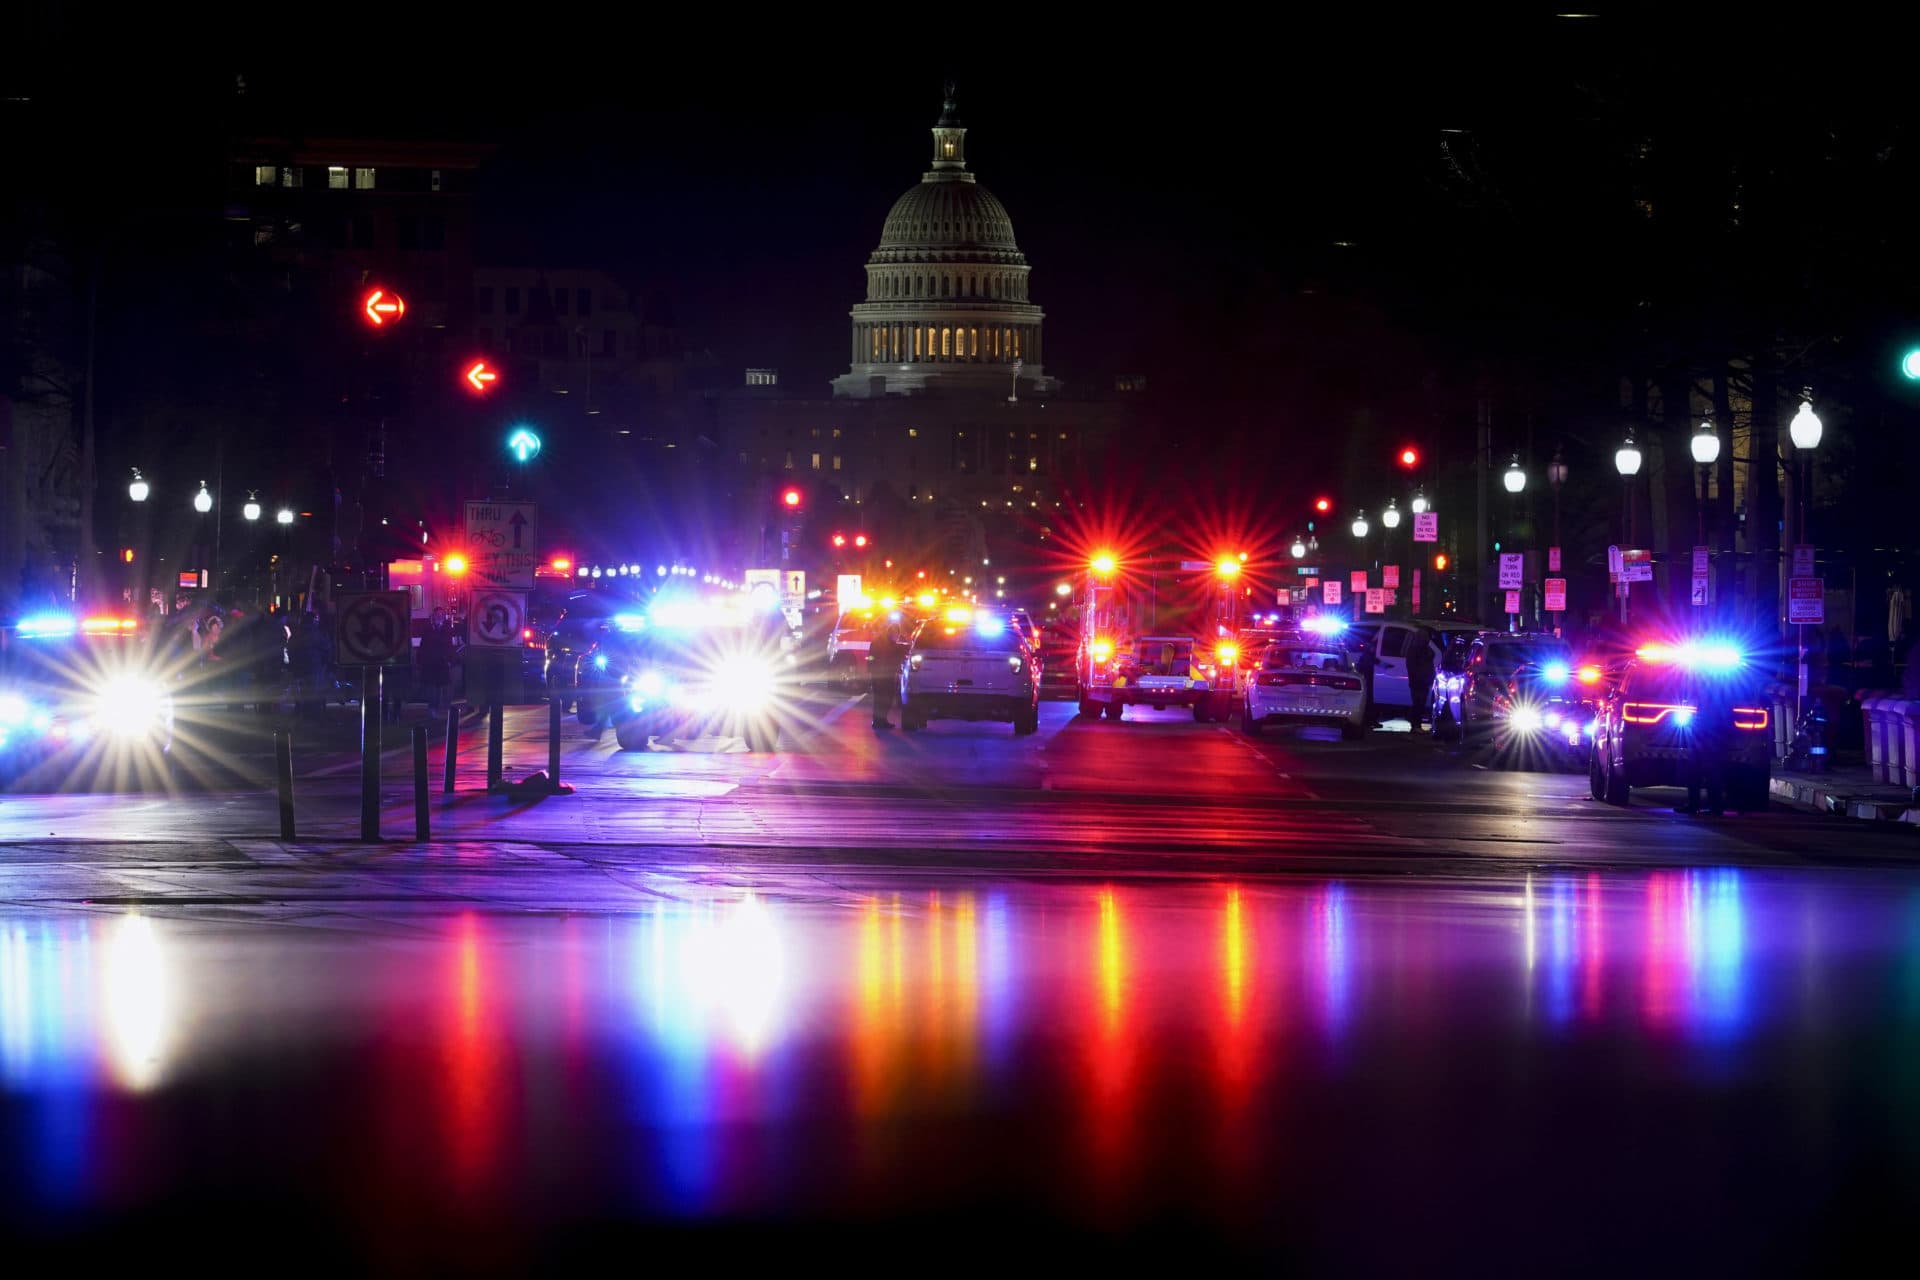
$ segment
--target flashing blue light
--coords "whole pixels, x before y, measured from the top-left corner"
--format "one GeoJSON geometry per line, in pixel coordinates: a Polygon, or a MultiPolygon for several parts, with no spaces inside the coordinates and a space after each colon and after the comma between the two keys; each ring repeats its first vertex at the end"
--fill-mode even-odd
{"type": "Polygon", "coordinates": [[[604,654],[596,654],[593,659],[593,666],[599,670],[605,670],[608,665],[608,657],[604,654]]]}
{"type": "Polygon", "coordinates": [[[1332,615],[1315,615],[1305,621],[1305,629],[1319,635],[1330,635],[1337,634],[1345,630],[1347,625],[1345,621],[1332,615]]]}
{"type": "Polygon", "coordinates": [[[1546,682],[1553,684],[1563,684],[1570,678],[1571,672],[1569,665],[1563,662],[1549,662],[1543,669],[1543,677],[1546,682]]]}
{"type": "Polygon", "coordinates": [[[988,636],[996,635],[1005,630],[1006,624],[1004,619],[990,615],[982,615],[975,620],[975,628],[981,635],[988,636]]]}
{"type": "MultiPolygon", "coordinates": [[[[643,613],[623,612],[613,616],[612,621],[615,627],[624,632],[632,632],[644,630],[648,627],[648,619],[643,613]]],[[[605,666],[604,654],[596,659],[598,665],[605,666]]]]}
{"type": "Polygon", "coordinates": [[[663,693],[667,687],[664,678],[656,671],[651,670],[641,673],[636,682],[636,687],[642,693],[651,697],[657,697],[663,693]]]}
{"type": "Polygon", "coordinates": [[[1730,669],[1742,665],[1744,658],[1739,649],[1731,644],[1716,642],[1687,646],[1683,650],[1683,661],[1693,666],[1716,670],[1730,669]]]}
{"type": "Polygon", "coordinates": [[[40,614],[22,619],[18,625],[18,632],[23,638],[68,636],[74,633],[76,625],[72,616],[57,614],[40,614]]]}
{"type": "Polygon", "coordinates": [[[1695,709],[1690,707],[1679,707],[1672,712],[1675,724],[1683,728],[1690,726],[1695,717],[1695,709]]]}

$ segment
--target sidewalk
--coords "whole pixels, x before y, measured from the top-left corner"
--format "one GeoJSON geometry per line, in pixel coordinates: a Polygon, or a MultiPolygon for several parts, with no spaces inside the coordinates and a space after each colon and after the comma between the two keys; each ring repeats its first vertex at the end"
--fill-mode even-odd
{"type": "Polygon", "coordinates": [[[1805,810],[1868,821],[1905,823],[1920,828],[1920,807],[1911,788],[1874,782],[1864,760],[1856,752],[1838,755],[1827,772],[1818,774],[1789,771],[1775,765],[1770,787],[1774,800],[1805,810]]]}

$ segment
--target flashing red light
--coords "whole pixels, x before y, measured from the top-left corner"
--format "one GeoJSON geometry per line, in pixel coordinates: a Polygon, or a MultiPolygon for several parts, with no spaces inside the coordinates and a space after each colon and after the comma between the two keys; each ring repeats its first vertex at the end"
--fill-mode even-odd
{"type": "Polygon", "coordinates": [[[835,533],[832,537],[832,545],[837,548],[841,548],[845,547],[847,540],[844,534],[835,533]]]}
{"type": "Polygon", "coordinates": [[[865,534],[856,534],[853,541],[856,548],[866,548],[870,542],[865,534]]]}
{"type": "Polygon", "coordinates": [[[464,574],[468,568],[468,561],[463,555],[453,554],[447,557],[444,563],[445,570],[450,574],[457,575],[464,574]]]}
{"type": "Polygon", "coordinates": [[[1315,501],[1314,506],[1315,511],[1321,514],[1325,514],[1331,511],[1332,505],[1331,499],[1324,497],[1320,497],[1315,501]]]}
{"type": "Polygon", "coordinates": [[[473,361],[464,371],[462,377],[473,393],[483,395],[493,390],[499,378],[497,371],[493,370],[484,359],[473,361]]]}
{"type": "Polygon", "coordinates": [[[572,563],[570,559],[566,557],[554,557],[551,562],[551,567],[554,571],[561,572],[565,572],[572,568],[572,563]]]}
{"type": "Polygon", "coordinates": [[[1446,571],[1450,563],[1449,557],[1444,553],[1437,553],[1433,559],[1433,566],[1436,572],[1442,572],[1446,571]]]}
{"type": "Polygon", "coordinates": [[[1401,450],[1398,456],[1399,463],[1403,468],[1411,470],[1417,467],[1420,460],[1420,456],[1417,450],[1411,447],[1406,447],[1401,450]]]}
{"type": "Polygon", "coordinates": [[[362,302],[363,315],[372,327],[378,328],[399,320],[405,313],[404,299],[398,294],[383,288],[375,288],[365,295],[362,302]]]}
{"type": "Polygon", "coordinates": [[[1603,669],[1593,665],[1584,665],[1578,669],[1576,674],[1579,681],[1584,684],[1591,684],[1598,683],[1603,677],[1603,669]]]}
{"type": "Polygon", "coordinates": [[[790,509],[797,508],[801,505],[803,496],[800,490],[796,488],[789,488],[783,491],[781,498],[783,505],[790,509]]]}

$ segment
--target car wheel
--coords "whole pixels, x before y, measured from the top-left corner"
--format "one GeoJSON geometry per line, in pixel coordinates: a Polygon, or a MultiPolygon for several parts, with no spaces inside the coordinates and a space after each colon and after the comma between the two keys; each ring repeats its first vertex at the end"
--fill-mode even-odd
{"type": "Polygon", "coordinates": [[[1622,807],[1630,804],[1630,788],[1623,774],[1616,774],[1611,765],[1611,760],[1603,761],[1604,802],[1610,805],[1622,807]]]}
{"type": "Polygon", "coordinates": [[[1089,698],[1084,688],[1079,688],[1078,693],[1078,709],[1081,716],[1092,718],[1098,718],[1102,710],[1102,704],[1089,698]]]}
{"type": "Polygon", "coordinates": [[[624,751],[637,751],[647,748],[649,738],[644,721],[638,717],[629,717],[617,721],[614,726],[615,733],[619,748],[624,751]]]}
{"type": "Polygon", "coordinates": [[[577,717],[580,724],[586,727],[594,727],[599,718],[591,700],[583,696],[577,700],[577,717]]]}
{"type": "Polygon", "coordinates": [[[1191,708],[1193,720],[1198,723],[1210,723],[1214,718],[1210,708],[1205,703],[1195,703],[1191,708]]]}
{"type": "Polygon", "coordinates": [[[1591,799],[1604,802],[1606,794],[1605,780],[1602,772],[1598,747],[1596,745],[1590,749],[1588,770],[1591,799]]]}
{"type": "Polygon", "coordinates": [[[1022,713],[1013,721],[1014,733],[1018,736],[1025,736],[1037,733],[1038,727],[1038,713],[1037,708],[1022,713]]]}

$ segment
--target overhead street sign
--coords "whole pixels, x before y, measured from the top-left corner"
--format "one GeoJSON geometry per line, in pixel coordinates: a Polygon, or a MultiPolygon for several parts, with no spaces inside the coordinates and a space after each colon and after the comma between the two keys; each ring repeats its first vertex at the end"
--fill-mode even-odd
{"type": "Polygon", "coordinates": [[[469,614],[469,644],[478,647],[500,648],[517,646],[521,641],[526,615],[526,597],[523,593],[497,590],[484,590],[474,592],[469,614]]]}
{"type": "Polygon", "coordinates": [[[376,666],[405,664],[411,661],[410,600],[406,591],[339,593],[335,598],[336,608],[334,647],[335,662],[343,666],[376,666]]]}
{"type": "Polygon", "coordinates": [[[512,590],[531,590],[538,561],[537,504],[470,501],[466,503],[466,535],[469,570],[477,584],[512,590]]]}

